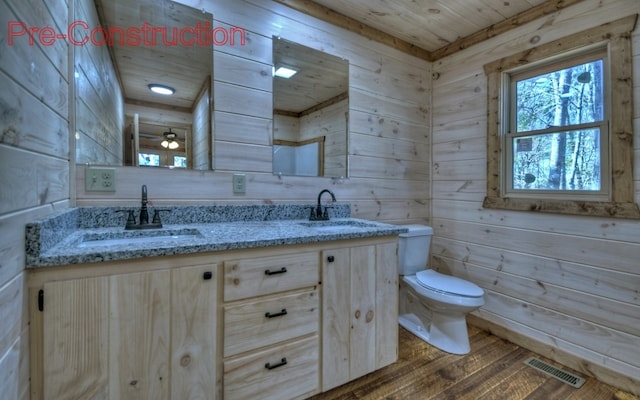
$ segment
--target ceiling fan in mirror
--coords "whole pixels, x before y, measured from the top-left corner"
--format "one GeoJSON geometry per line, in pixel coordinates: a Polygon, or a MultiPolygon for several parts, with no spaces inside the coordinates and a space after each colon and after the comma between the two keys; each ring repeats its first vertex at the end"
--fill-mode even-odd
{"type": "Polygon", "coordinates": [[[163,133],[164,139],[161,143],[161,146],[172,150],[176,149],[180,146],[179,145],[176,139],[177,139],[177,134],[171,131],[171,128],[169,128],[169,131],[163,133]]]}

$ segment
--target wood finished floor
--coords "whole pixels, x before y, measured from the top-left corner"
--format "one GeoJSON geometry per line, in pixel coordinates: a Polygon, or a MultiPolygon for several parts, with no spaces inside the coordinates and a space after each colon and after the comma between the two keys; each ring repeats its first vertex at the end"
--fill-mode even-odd
{"type": "Polygon", "coordinates": [[[535,356],[559,368],[573,372],[569,369],[475,327],[469,327],[471,353],[463,356],[448,354],[427,344],[400,327],[400,338],[399,359],[396,363],[325,393],[314,396],[311,400],[343,400],[350,399],[393,400],[446,400],[615,400],[640,400],[640,398],[590,378],[579,390],[523,364],[528,357],[535,356]]]}

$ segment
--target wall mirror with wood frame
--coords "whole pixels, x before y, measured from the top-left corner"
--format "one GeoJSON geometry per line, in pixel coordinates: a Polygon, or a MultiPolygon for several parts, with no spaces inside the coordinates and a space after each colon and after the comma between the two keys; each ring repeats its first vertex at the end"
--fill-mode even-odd
{"type": "Polygon", "coordinates": [[[348,94],[349,80],[349,64],[347,60],[276,37],[273,37],[273,61],[274,65],[273,88],[273,174],[284,175],[343,177],[348,175],[349,98],[348,94]],[[286,71],[293,75],[286,78],[286,71]]]}
{"type": "Polygon", "coordinates": [[[213,122],[212,117],[212,90],[213,51],[211,34],[213,22],[212,14],[167,0],[74,0],[74,23],[75,123],[76,162],[84,164],[169,167],[205,170],[212,169],[213,122]],[[172,95],[163,95],[150,91],[151,84],[158,84],[176,90],[172,95]]]}

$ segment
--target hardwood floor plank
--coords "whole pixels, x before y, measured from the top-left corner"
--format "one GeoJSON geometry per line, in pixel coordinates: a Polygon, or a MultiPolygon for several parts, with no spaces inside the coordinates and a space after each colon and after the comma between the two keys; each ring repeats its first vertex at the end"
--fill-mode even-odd
{"type": "Polygon", "coordinates": [[[464,356],[436,370],[433,374],[423,377],[420,385],[411,385],[408,390],[403,391],[404,398],[411,398],[430,399],[445,391],[460,382],[464,382],[468,377],[484,369],[488,365],[495,365],[494,363],[504,356],[517,350],[518,346],[502,340],[495,340],[489,335],[480,342],[472,343],[472,356],[464,356]]]}
{"type": "MultiPolygon", "coordinates": [[[[548,377],[530,373],[530,368],[520,368],[515,374],[511,375],[508,379],[504,380],[490,391],[484,394],[481,399],[486,400],[524,399],[532,392],[547,382],[548,379],[553,379],[548,377]]],[[[509,368],[518,367],[520,366],[511,366],[506,368],[509,368]]]]}
{"type": "Polygon", "coordinates": [[[594,400],[637,400],[638,398],[607,385],[605,385],[593,379],[589,379],[580,389],[575,390],[570,394],[566,396],[563,400],[581,400],[585,399],[594,400]]]}
{"type": "MultiPolygon", "coordinates": [[[[423,362],[420,368],[404,368],[398,369],[393,381],[395,388],[379,384],[383,380],[377,379],[374,384],[361,385],[353,391],[357,398],[369,398],[384,399],[394,395],[398,398],[412,398],[412,396],[419,396],[423,398],[441,390],[436,385],[452,382],[455,378],[451,367],[464,360],[464,356],[449,354],[436,349],[440,356],[437,360],[429,361],[427,365],[423,362]],[[399,385],[403,390],[398,390],[399,385]]],[[[471,346],[478,351],[487,347],[491,347],[497,341],[495,336],[480,332],[470,337],[471,346]]],[[[414,344],[419,349],[426,350],[429,345],[421,341],[414,344]]]]}
{"type": "Polygon", "coordinates": [[[525,367],[524,362],[532,354],[527,349],[517,348],[492,364],[486,364],[484,368],[441,393],[438,394],[431,399],[436,400],[444,400],[448,399],[465,400],[475,400],[482,397],[485,393],[490,393],[498,385],[503,381],[507,380],[521,369],[525,367]]]}
{"type": "MultiPolygon", "coordinates": [[[[466,355],[455,355],[444,352],[426,343],[401,327],[399,333],[399,357],[397,362],[325,393],[314,396],[310,400],[516,400],[640,400],[640,398],[589,378],[582,388],[577,389],[524,364],[527,358],[536,355],[530,351],[495,336],[474,326],[469,326],[471,352],[466,355]]],[[[564,370],[574,372],[550,360],[537,356],[541,359],[564,370]]]]}
{"type": "Polygon", "coordinates": [[[577,390],[577,389],[567,384],[556,379],[552,379],[546,381],[544,385],[540,386],[526,397],[522,400],[540,400],[561,399],[565,399],[571,394],[577,390]]]}

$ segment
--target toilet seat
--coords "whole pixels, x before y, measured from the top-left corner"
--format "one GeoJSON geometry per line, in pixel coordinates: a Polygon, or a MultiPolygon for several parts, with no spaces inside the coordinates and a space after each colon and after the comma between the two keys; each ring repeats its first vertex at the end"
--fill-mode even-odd
{"type": "Polygon", "coordinates": [[[471,282],[455,277],[439,273],[433,270],[423,270],[416,274],[416,280],[419,285],[430,290],[449,295],[473,298],[478,298],[483,297],[484,293],[483,289],[471,282]]]}

